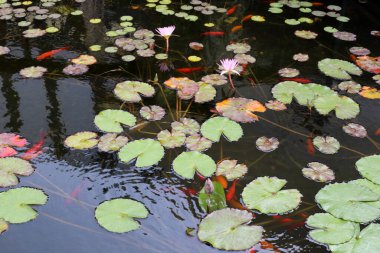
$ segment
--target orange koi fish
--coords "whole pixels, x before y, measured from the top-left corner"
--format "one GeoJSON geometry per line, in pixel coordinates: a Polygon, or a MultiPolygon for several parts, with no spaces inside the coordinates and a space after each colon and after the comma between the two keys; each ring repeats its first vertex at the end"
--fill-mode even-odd
{"type": "Polygon", "coordinates": [[[245,207],[237,200],[233,198],[234,199],[232,199],[228,201],[228,205],[233,208],[241,210],[245,210],[251,213],[254,218],[256,216],[252,211],[251,209],[245,207]]]}
{"type": "Polygon", "coordinates": [[[232,33],[238,32],[237,31],[242,29],[244,27],[241,25],[238,25],[234,26],[231,30],[232,33]]]}
{"type": "Polygon", "coordinates": [[[351,54],[350,55],[350,59],[354,62],[356,62],[357,58],[355,55],[351,54]]]}
{"type": "Polygon", "coordinates": [[[70,194],[71,198],[66,198],[65,200],[65,204],[66,206],[72,203],[73,201],[73,199],[77,199],[77,198],[79,194],[82,190],[87,185],[88,181],[85,180],[80,183],[80,184],[76,186],[70,194]]]}
{"type": "Polygon", "coordinates": [[[241,22],[246,22],[244,21],[250,20],[253,15],[251,14],[250,14],[246,15],[246,16],[242,18],[241,22]]]}
{"type": "Polygon", "coordinates": [[[220,183],[225,190],[228,186],[228,183],[226,179],[223,175],[218,175],[220,176],[214,176],[213,181],[216,181],[220,183]]]}
{"type": "Polygon", "coordinates": [[[227,10],[226,14],[228,15],[232,15],[236,10],[238,6],[238,4],[234,6],[227,10]]]}
{"type": "Polygon", "coordinates": [[[272,244],[264,240],[263,240],[259,242],[261,247],[261,249],[269,249],[274,250],[271,252],[279,253],[280,253],[280,252],[275,245],[272,244]]]}
{"type": "Polygon", "coordinates": [[[380,128],[379,128],[375,131],[375,135],[380,135],[380,128]]]}
{"type": "Polygon", "coordinates": [[[306,145],[307,151],[310,155],[314,155],[315,153],[315,149],[313,144],[312,137],[308,137],[306,141],[306,145]]]}
{"type": "Polygon", "coordinates": [[[318,7],[323,6],[323,3],[321,2],[312,2],[312,4],[314,7],[318,7]]]}
{"type": "Polygon", "coordinates": [[[187,74],[190,73],[197,71],[199,71],[203,70],[203,67],[192,67],[188,68],[179,68],[175,70],[181,73],[187,74]]]}
{"type": "Polygon", "coordinates": [[[60,48],[46,52],[36,57],[36,60],[40,61],[45,59],[50,58],[54,55],[62,51],[67,50],[70,48],[68,47],[62,47],[64,48],[60,48]]]}
{"type": "Polygon", "coordinates": [[[36,157],[42,153],[42,147],[44,143],[45,135],[43,131],[41,131],[40,134],[40,140],[24,153],[21,157],[22,159],[26,160],[30,160],[36,157]]]}
{"type": "Polygon", "coordinates": [[[201,33],[202,36],[222,36],[226,33],[222,31],[211,31],[207,32],[201,33]]]}
{"type": "Polygon", "coordinates": [[[193,196],[197,195],[197,192],[192,188],[186,188],[180,187],[179,190],[180,190],[187,196],[193,196]]]}
{"type": "Polygon", "coordinates": [[[228,201],[232,200],[235,194],[236,190],[236,186],[237,180],[235,179],[232,184],[228,190],[227,194],[226,195],[226,200],[228,201]]]}
{"type": "Polygon", "coordinates": [[[293,81],[304,84],[309,83],[311,83],[311,80],[304,78],[281,78],[278,80],[283,81],[293,81]]]}

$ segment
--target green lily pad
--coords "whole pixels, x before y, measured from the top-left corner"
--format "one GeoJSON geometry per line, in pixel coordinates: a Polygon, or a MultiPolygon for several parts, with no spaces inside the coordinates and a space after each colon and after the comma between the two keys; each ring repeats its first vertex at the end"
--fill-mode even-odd
{"type": "Polygon", "coordinates": [[[380,240],[378,239],[380,236],[380,224],[372,223],[361,231],[359,235],[360,229],[357,229],[357,232],[353,238],[353,239],[348,242],[343,244],[333,245],[329,245],[330,250],[334,253],[377,253],[380,248],[380,240]]]}
{"type": "Polygon", "coordinates": [[[350,75],[355,75],[359,76],[362,74],[362,70],[354,64],[347,61],[336,59],[326,58],[318,62],[318,67],[321,72],[328,76],[341,80],[348,80],[352,79],[350,75]]]}
{"type": "Polygon", "coordinates": [[[142,99],[141,95],[147,97],[152,97],[155,93],[155,89],[150,84],[142,82],[136,81],[123,81],[125,82],[118,83],[114,89],[115,95],[119,98],[124,101],[133,103],[134,102],[140,102],[142,99]]]}
{"type": "Polygon", "coordinates": [[[94,121],[97,127],[101,130],[105,132],[117,133],[121,133],[123,130],[121,124],[128,125],[126,126],[132,127],[136,124],[136,120],[135,116],[130,113],[126,111],[113,109],[102,110],[95,118],[94,121]]]}
{"type": "Polygon", "coordinates": [[[356,162],[356,167],[362,176],[376,184],[380,184],[380,155],[371,155],[373,156],[368,156],[362,158],[356,162]]]}
{"type": "Polygon", "coordinates": [[[199,90],[196,92],[195,97],[195,102],[198,103],[204,103],[213,100],[216,95],[216,89],[211,85],[207,83],[202,82],[200,83],[199,84],[199,90]]]}
{"type": "Polygon", "coordinates": [[[96,133],[88,131],[82,131],[84,132],[79,132],[74,134],[70,136],[65,139],[64,143],[67,147],[81,150],[91,148],[97,145],[98,144],[97,135],[96,133]]]}
{"type": "Polygon", "coordinates": [[[316,196],[316,202],[327,212],[338,218],[355,222],[367,223],[377,219],[380,217],[380,210],[369,203],[380,200],[380,196],[372,191],[368,188],[357,184],[339,183],[334,183],[326,186],[319,191],[316,196]]]}
{"type": "Polygon", "coordinates": [[[215,117],[210,119],[209,119],[203,123],[201,127],[201,131],[202,135],[212,141],[217,142],[219,141],[222,134],[230,142],[239,140],[243,135],[243,131],[241,126],[237,123],[225,117],[215,117]]]}
{"type": "Polygon", "coordinates": [[[14,157],[7,157],[5,158],[0,158],[0,187],[7,187],[16,185],[20,182],[19,181],[16,175],[23,176],[27,176],[31,175],[34,171],[34,170],[31,164],[27,161],[20,158],[14,157]]]}
{"type": "Polygon", "coordinates": [[[0,220],[0,235],[4,232],[8,230],[8,224],[5,220],[1,219],[0,220]]]}
{"type": "Polygon", "coordinates": [[[320,114],[325,115],[326,115],[333,110],[335,110],[335,113],[338,119],[348,119],[355,118],[358,114],[360,111],[359,105],[353,100],[351,98],[344,96],[340,96],[335,93],[333,94],[327,95],[319,97],[314,101],[314,105],[316,109],[320,114]]]}
{"type": "Polygon", "coordinates": [[[140,226],[139,222],[135,221],[134,218],[146,218],[148,215],[148,211],[143,204],[135,200],[118,198],[101,203],[95,210],[95,217],[100,226],[111,232],[119,233],[123,233],[138,229],[140,226]]]}
{"type": "Polygon", "coordinates": [[[272,93],[274,98],[275,98],[279,101],[285,104],[289,104],[293,101],[293,96],[297,101],[300,104],[306,106],[310,105],[314,99],[314,92],[310,89],[308,85],[304,85],[293,81],[285,81],[279,83],[272,88],[272,93]]]}
{"type": "Polygon", "coordinates": [[[222,162],[218,163],[216,173],[216,175],[221,175],[225,176],[228,180],[233,180],[241,177],[245,175],[248,171],[248,167],[244,164],[237,164],[237,160],[223,160],[222,162]]]}
{"type": "Polygon", "coordinates": [[[284,213],[292,210],[298,207],[301,201],[302,194],[296,189],[281,190],[287,182],[286,180],[275,177],[258,177],[258,178],[249,183],[244,189],[242,193],[243,200],[247,207],[254,209],[266,214],[273,214],[284,213]]]}
{"type": "Polygon", "coordinates": [[[46,194],[42,190],[25,187],[12,189],[0,193],[0,218],[10,223],[15,223],[15,224],[27,222],[36,218],[38,214],[34,209],[28,205],[43,205],[47,203],[48,198],[46,194]]]}
{"type": "Polygon", "coordinates": [[[183,152],[174,159],[173,164],[173,168],[176,173],[183,177],[188,179],[192,179],[197,171],[203,176],[208,177],[212,175],[216,170],[216,165],[213,159],[207,155],[201,153],[197,151],[189,151],[187,152],[183,152]]]}
{"type": "Polygon", "coordinates": [[[325,28],[324,26],[324,31],[329,33],[333,33],[338,32],[338,29],[335,28],[330,26],[326,26],[325,28]]]}
{"type": "Polygon", "coordinates": [[[340,144],[336,138],[329,136],[324,137],[322,136],[318,136],[313,139],[313,144],[321,153],[328,154],[333,154],[337,153],[340,148],[340,144]]]}
{"type": "Polygon", "coordinates": [[[164,155],[164,149],[158,141],[151,139],[141,139],[143,140],[138,140],[130,142],[122,148],[121,148],[118,154],[121,161],[126,163],[132,161],[130,160],[136,159],[136,167],[144,167],[153,165],[157,163],[161,160],[164,155]]]}
{"type": "MultiPolygon", "coordinates": [[[[380,185],[374,183],[366,179],[359,179],[351,181],[347,182],[349,183],[356,184],[369,188],[372,191],[380,196],[380,185]]],[[[371,202],[369,202],[369,204],[375,207],[380,208],[380,199],[379,201],[371,202]]]]}
{"type": "Polygon", "coordinates": [[[354,235],[356,230],[359,225],[353,222],[347,221],[340,219],[336,218],[330,214],[326,213],[318,213],[307,218],[306,224],[314,229],[309,234],[312,239],[318,242],[328,244],[339,244],[347,242],[352,239],[354,235]]]}
{"type": "Polygon", "coordinates": [[[253,218],[252,214],[247,211],[228,208],[214,211],[205,217],[200,223],[198,231],[198,237],[201,241],[210,243],[215,248],[225,250],[244,250],[250,248],[261,240],[264,229],[259,226],[251,226],[247,225],[253,218]]]}
{"type": "Polygon", "coordinates": [[[161,145],[168,149],[182,146],[184,144],[186,137],[184,133],[175,131],[171,132],[167,130],[163,130],[157,134],[157,139],[160,141],[161,145]]]}
{"type": "Polygon", "coordinates": [[[222,185],[218,182],[212,182],[213,188],[213,190],[211,194],[207,194],[205,191],[205,187],[203,187],[199,193],[198,198],[199,205],[200,205],[202,209],[206,212],[211,212],[222,209],[227,207],[226,202],[225,193],[222,185]]]}
{"type": "Polygon", "coordinates": [[[301,22],[295,19],[286,19],[284,22],[289,25],[299,25],[301,22]]]}

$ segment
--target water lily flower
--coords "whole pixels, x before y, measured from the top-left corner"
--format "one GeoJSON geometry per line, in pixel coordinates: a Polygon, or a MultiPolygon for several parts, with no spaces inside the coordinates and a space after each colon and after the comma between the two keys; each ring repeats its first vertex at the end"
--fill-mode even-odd
{"type": "Polygon", "coordinates": [[[235,73],[238,75],[240,75],[238,71],[236,71],[237,66],[238,68],[238,64],[237,60],[233,59],[223,59],[219,62],[222,63],[218,66],[222,69],[221,75],[228,74],[228,76],[230,83],[232,89],[235,89],[231,76],[231,74],[235,73]]]}
{"type": "Polygon", "coordinates": [[[205,193],[209,195],[213,193],[214,191],[214,187],[212,182],[209,177],[205,182],[204,189],[205,193]]]}
{"type": "Polygon", "coordinates": [[[174,26],[169,26],[167,27],[157,28],[156,30],[159,34],[161,36],[164,38],[165,38],[166,42],[166,53],[168,53],[169,47],[169,39],[174,31],[176,27],[174,26]]]}

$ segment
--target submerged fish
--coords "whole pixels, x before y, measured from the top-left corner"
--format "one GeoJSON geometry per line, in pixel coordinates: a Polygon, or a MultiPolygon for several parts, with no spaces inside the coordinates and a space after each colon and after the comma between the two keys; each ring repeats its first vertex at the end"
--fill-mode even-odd
{"type": "Polygon", "coordinates": [[[231,30],[232,33],[238,32],[237,31],[242,29],[244,27],[241,25],[238,25],[234,26],[231,30]]]}
{"type": "Polygon", "coordinates": [[[26,160],[30,160],[36,157],[42,153],[42,147],[44,143],[45,135],[43,131],[41,129],[40,134],[40,140],[24,153],[21,157],[22,159],[26,160]]]}
{"type": "Polygon", "coordinates": [[[380,128],[379,128],[375,131],[375,135],[380,135],[380,128]]]}
{"type": "Polygon", "coordinates": [[[188,68],[179,68],[175,70],[178,71],[178,72],[187,74],[190,73],[197,71],[199,71],[203,70],[203,67],[192,67],[188,68]]]}
{"type": "Polygon", "coordinates": [[[62,47],[64,48],[60,48],[46,52],[36,57],[36,60],[40,61],[45,59],[50,58],[54,55],[62,51],[67,50],[70,48],[68,47],[62,47]]]}
{"type": "Polygon", "coordinates": [[[228,190],[227,194],[226,195],[226,200],[228,201],[232,200],[235,195],[236,190],[236,186],[237,180],[235,179],[232,184],[228,190]]]}
{"type": "Polygon", "coordinates": [[[72,203],[73,201],[73,199],[77,199],[77,198],[79,194],[82,190],[87,184],[87,180],[83,180],[80,184],[76,186],[70,194],[71,198],[66,198],[65,200],[65,204],[66,206],[72,203]]]}
{"type": "Polygon", "coordinates": [[[308,137],[306,141],[306,147],[308,154],[313,155],[315,154],[315,149],[313,143],[312,137],[308,137]]]}
{"type": "Polygon", "coordinates": [[[208,32],[201,33],[201,35],[206,36],[222,36],[226,33],[222,31],[210,31],[208,32]]]}
{"type": "Polygon", "coordinates": [[[238,6],[238,4],[236,4],[236,5],[227,10],[226,14],[228,15],[232,15],[236,10],[238,6]]]}
{"type": "Polygon", "coordinates": [[[197,191],[192,188],[188,188],[180,187],[179,190],[183,192],[186,196],[193,196],[197,195],[197,191]]]}
{"type": "Polygon", "coordinates": [[[292,81],[305,84],[307,83],[311,83],[312,81],[308,79],[304,78],[298,78],[294,77],[296,78],[281,78],[278,80],[283,81],[292,81]]]}
{"type": "Polygon", "coordinates": [[[228,183],[225,177],[221,175],[217,176],[215,176],[213,177],[213,181],[219,182],[225,190],[228,186],[228,183]]]}
{"type": "Polygon", "coordinates": [[[246,15],[246,16],[242,18],[241,22],[244,22],[248,20],[251,20],[251,17],[254,15],[251,14],[250,14],[246,15]]]}

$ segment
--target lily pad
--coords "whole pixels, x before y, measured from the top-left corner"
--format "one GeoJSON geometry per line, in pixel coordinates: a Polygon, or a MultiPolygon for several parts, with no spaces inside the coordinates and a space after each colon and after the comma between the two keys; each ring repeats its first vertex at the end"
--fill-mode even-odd
{"type": "Polygon", "coordinates": [[[190,150],[191,151],[204,151],[208,149],[212,146],[212,141],[198,134],[194,134],[187,137],[185,142],[186,148],[190,150]]]}
{"type": "Polygon", "coordinates": [[[284,213],[292,210],[298,207],[301,201],[302,194],[296,189],[281,190],[287,182],[286,180],[275,177],[258,177],[258,178],[249,183],[244,189],[242,193],[243,200],[247,207],[254,209],[266,214],[273,214],[284,213]]]}
{"type": "Polygon", "coordinates": [[[187,118],[181,118],[180,121],[176,121],[171,123],[172,130],[175,131],[184,133],[186,135],[190,135],[198,133],[200,128],[198,122],[193,119],[187,118]]]}
{"type": "Polygon", "coordinates": [[[277,138],[273,137],[269,138],[265,136],[261,136],[263,137],[259,137],[256,141],[256,146],[258,150],[265,152],[269,152],[273,151],[278,148],[279,144],[279,142],[277,138]]]}
{"type": "Polygon", "coordinates": [[[141,139],[143,140],[138,140],[130,142],[122,148],[121,148],[118,154],[121,161],[126,163],[132,161],[130,160],[136,159],[136,167],[144,167],[153,165],[157,163],[161,160],[164,155],[164,149],[158,141],[151,139],[141,139]]]}
{"type": "Polygon", "coordinates": [[[104,135],[99,139],[98,147],[100,151],[107,152],[112,152],[117,151],[122,147],[128,143],[128,138],[125,136],[117,136],[117,134],[113,133],[109,133],[104,135]]]}
{"type": "Polygon", "coordinates": [[[347,221],[340,219],[336,218],[330,214],[326,213],[318,213],[311,216],[307,219],[306,224],[311,227],[316,229],[311,231],[309,234],[312,239],[318,242],[328,244],[339,244],[347,242],[352,239],[355,234],[356,229],[360,226],[353,222],[347,221]]]}
{"type": "Polygon", "coordinates": [[[362,70],[354,64],[347,61],[336,59],[326,58],[318,62],[318,67],[321,72],[328,76],[341,80],[348,80],[352,79],[350,75],[355,75],[359,76],[362,74],[362,70]]]}
{"type": "Polygon", "coordinates": [[[199,82],[199,90],[196,92],[195,97],[195,102],[198,103],[204,103],[213,100],[216,95],[216,89],[210,84],[203,82],[199,82]]]}
{"type": "Polygon", "coordinates": [[[0,158],[0,187],[7,187],[16,185],[20,182],[19,181],[16,175],[24,176],[28,176],[32,174],[34,170],[31,164],[27,161],[20,158],[14,157],[7,157],[5,158],[0,158]]]}
{"type": "Polygon", "coordinates": [[[197,151],[189,151],[187,152],[183,152],[174,159],[173,164],[173,168],[176,173],[185,178],[190,179],[194,177],[196,171],[202,175],[208,177],[212,175],[216,170],[216,165],[213,159],[207,155],[201,153],[197,151]]]}
{"type": "Polygon", "coordinates": [[[340,148],[340,144],[336,138],[329,136],[324,137],[322,136],[318,136],[313,139],[313,144],[321,153],[328,154],[335,154],[340,148]]]}
{"type": "Polygon", "coordinates": [[[334,180],[335,178],[334,172],[327,166],[324,164],[317,162],[311,162],[307,164],[308,167],[302,169],[302,172],[305,177],[314,181],[319,182],[328,182],[334,180]]]}
{"type": "Polygon", "coordinates": [[[264,229],[259,226],[251,226],[247,225],[253,218],[252,214],[247,211],[229,208],[218,210],[206,216],[200,223],[198,231],[198,238],[202,241],[210,243],[215,248],[225,250],[244,250],[250,248],[261,240],[264,229]]]}
{"type": "MultiPolygon", "coordinates": [[[[358,179],[356,180],[350,181],[347,183],[357,184],[368,188],[375,193],[377,193],[380,197],[380,185],[374,183],[366,179],[358,179]]],[[[380,199],[379,201],[371,202],[369,204],[375,207],[380,208],[380,199]]]]}
{"type": "Polygon", "coordinates": [[[223,116],[235,121],[244,123],[257,121],[260,119],[253,112],[266,112],[266,107],[259,102],[255,100],[244,98],[228,98],[216,104],[216,110],[223,116]]]}
{"type": "Polygon", "coordinates": [[[372,191],[368,188],[357,184],[341,183],[334,183],[326,186],[319,191],[316,196],[316,202],[327,212],[338,218],[350,221],[363,223],[367,223],[377,219],[380,217],[380,209],[371,205],[371,202],[375,202],[379,200],[380,196],[372,191]]]}
{"type": "Polygon", "coordinates": [[[360,111],[360,107],[359,106],[355,101],[348,97],[344,96],[338,96],[338,95],[334,93],[334,94],[327,95],[319,97],[314,101],[314,105],[316,109],[320,114],[325,115],[326,115],[333,110],[335,110],[336,117],[340,119],[349,119],[354,118],[358,115],[360,111]]]}
{"type": "Polygon", "coordinates": [[[292,102],[293,98],[295,98],[299,104],[306,106],[310,105],[314,99],[314,92],[306,85],[301,84],[293,81],[285,81],[279,83],[272,88],[272,93],[274,98],[275,98],[279,101],[285,104],[289,104],[292,102]]]}
{"type": "Polygon", "coordinates": [[[153,105],[151,106],[143,106],[140,110],[140,115],[145,119],[151,121],[157,121],[162,119],[165,115],[165,109],[159,106],[153,105]]]}
{"type": "Polygon", "coordinates": [[[356,167],[359,172],[362,176],[376,184],[380,184],[380,155],[371,155],[373,156],[368,156],[362,158],[356,162],[356,167]]]}
{"type": "Polygon", "coordinates": [[[157,135],[157,139],[160,141],[161,145],[168,149],[182,146],[184,144],[186,137],[184,133],[175,131],[171,132],[167,130],[161,130],[157,135]]]}
{"type": "Polygon", "coordinates": [[[48,198],[46,194],[42,190],[25,187],[12,189],[0,193],[0,218],[10,223],[15,223],[15,224],[27,222],[36,218],[38,214],[30,205],[43,205],[47,203],[48,198]]]}
{"type": "Polygon", "coordinates": [[[155,89],[150,84],[142,82],[136,81],[123,81],[125,82],[118,83],[114,89],[115,95],[119,98],[124,101],[133,103],[134,102],[140,102],[142,99],[141,95],[147,97],[152,97],[155,93],[155,89]]]}
{"type": "Polygon", "coordinates": [[[140,226],[139,222],[135,221],[134,218],[146,218],[148,215],[148,211],[145,206],[141,203],[135,200],[118,198],[101,203],[95,210],[95,217],[100,226],[111,232],[118,233],[123,233],[138,229],[140,226]]]}
{"type": "Polygon", "coordinates": [[[222,162],[218,163],[216,173],[216,175],[221,175],[225,176],[228,180],[233,180],[241,177],[245,175],[248,171],[248,167],[244,164],[237,164],[237,160],[223,160],[222,162]]]}
{"type": "Polygon", "coordinates": [[[113,109],[102,110],[95,118],[94,121],[97,127],[101,130],[105,132],[117,133],[121,133],[123,131],[122,124],[131,127],[135,126],[136,120],[135,116],[130,113],[126,111],[113,109]]]}
{"type": "Polygon", "coordinates": [[[96,133],[88,131],[82,131],[84,132],[79,132],[70,136],[65,139],[64,143],[67,147],[81,150],[91,148],[97,145],[98,144],[97,135],[96,133]]]}
{"type": "Polygon", "coordinates": [[[201,128],[201,132],[203,136],[211,140],[212,141],[217,142],[219,141],[222,134],[230,142],[239,140],[243,135],[243,131],[240,125],[237,123],[227,118],[223,117],[215,117],[210,119],[209,119],[202,124],[201,128]]]}

